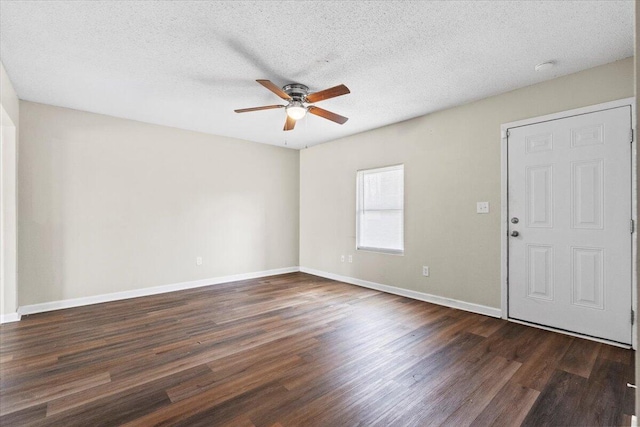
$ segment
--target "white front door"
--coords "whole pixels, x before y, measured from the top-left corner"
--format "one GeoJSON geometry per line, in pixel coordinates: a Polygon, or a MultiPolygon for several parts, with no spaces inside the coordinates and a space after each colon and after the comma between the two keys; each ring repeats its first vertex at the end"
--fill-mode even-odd
{"type": "Polygon", "coordinates": [[[509,226],[508,265],[508,316],[512,318],[627,344],[631,344],[632,270],[632,244],[631,223],[632,215],[630,131],[632,127],[630,105],[509,129],[507,142],[508,158],[508,212],[509,226]]]}

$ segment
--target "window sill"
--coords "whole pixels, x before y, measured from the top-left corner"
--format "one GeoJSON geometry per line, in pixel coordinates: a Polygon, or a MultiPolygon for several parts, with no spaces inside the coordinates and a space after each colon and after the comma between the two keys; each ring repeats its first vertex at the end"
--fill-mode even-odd
{"type": "Polygon", "coordinates": [[[400,256],[404,256],[404,250],[397,250],[385,249],[375,248],[361,247],[357,247],[356,249],[357,251],[368,252],[400,256]]]}

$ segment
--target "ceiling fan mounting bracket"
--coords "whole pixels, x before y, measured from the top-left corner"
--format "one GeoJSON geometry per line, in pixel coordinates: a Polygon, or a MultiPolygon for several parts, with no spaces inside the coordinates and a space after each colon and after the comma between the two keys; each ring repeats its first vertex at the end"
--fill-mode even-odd
{"type": "Polygon", "coordinates": [[[308,87],[302,84],[295,83],[291,84],[287,84],[281,89],[290,96],[293,100],[303,102],[305,101],[309,91],[308,87]]]}

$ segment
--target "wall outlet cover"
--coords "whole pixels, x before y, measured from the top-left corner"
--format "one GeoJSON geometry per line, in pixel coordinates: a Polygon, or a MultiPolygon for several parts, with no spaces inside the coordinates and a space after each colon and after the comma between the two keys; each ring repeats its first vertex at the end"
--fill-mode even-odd
{"type": "Polygon", "coordinates": [[[479,214],[485,214],[489,213],[489,202],[477,202],[477,207],[476,212],[479,214]]]}

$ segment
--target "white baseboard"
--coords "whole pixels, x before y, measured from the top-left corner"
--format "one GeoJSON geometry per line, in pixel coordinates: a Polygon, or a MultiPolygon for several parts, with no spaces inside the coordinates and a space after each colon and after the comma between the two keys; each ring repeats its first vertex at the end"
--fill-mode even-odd
{"type": "Polygon", "coordinates": [[[19,321],[21,317],[17,312],[13,313],[12,313],[0,315],[0,324],[8,323],[13,322],[19,321]]]}
{"type": "Polygon", "coordinates": [[[349,277],[305,267],[300,267],[299,271],[310,274],[330,279],[389,293],[422,301],[444,306],[480,314],[498,318],[501,318],[501,309],[472,303],[457,300],[434,295],[405,289],[349,277]]]}
{"type": "Polygon", "coordinates": [[[219,277],[159,286],[138,289],[134,290],[70,299],[49,302],[23,306],[19,307],[17,315],[19,321],[19,316],[75,307],[139,297],[159,294],[231,282],[264,277],[301,271],[298,266],[283,268],[219,277]]]}
{"type": "Polygon", "coordinates": [[[19,307],[18,312],[2,316],[2,323],[20,320],[20,316],[62,309],[152,295],[225,283],[289,273],[300,271],[310,274],[364,287],[423,301],[476,313],[499,318],[502,314],[500,309],[457,300],[372,282],[304,267],[287,267],[283,268],[199,280],[133,290],[78,298],[55,301],[23,306],[19,307]]]}

